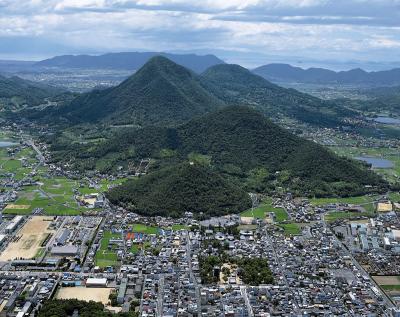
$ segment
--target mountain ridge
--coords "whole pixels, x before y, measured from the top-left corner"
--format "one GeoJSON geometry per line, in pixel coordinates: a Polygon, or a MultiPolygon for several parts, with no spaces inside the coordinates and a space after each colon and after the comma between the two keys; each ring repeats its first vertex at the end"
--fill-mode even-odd
{"type": "Polygon", "coordinates": [[[296,193],[304,195],[357,195],[367,192],[366,185],[373,185],[375,189],[386,188],[387,184],[379,176],[363,167],[362,163],[339,157],[332,152],[317,144],[298,137],[274,124],[259,112],[250,108],[231,106],[205,115],[173,128],[161,127],[150,127],[139,129],[127,129],[113,138],[98,145],[87,152],[79,148],[66,149],[64,146],[52,145],[52,149],[63,149],[54,155],[55,160],[65,161],[75,166],[90,169],[97,168],[89,164],[106,157],[114,159],[107,168],[111,169],[116,166],[140,160],[144,158],[152,158],[157,162],[152,168],[160,168],[189,160],[202,162],[215,167],[218,171],[242,184],[250,184],[255,176],[257,185],[248,185],[248,191],[258,188],[271,189],[271,184],[288,187],[296,193]]]}
{"type": "Polygon", "coordinates": [[[368,72],[360,68],[357,68],[346,71],[338,71],[338,72],[323,68],[311,68],[305,69],[287,64],[273,63],[260,66],[252,70],[252,72],[274,82],[295,82],[321,84],[357,84],[380,85],[389,85],[400,84],[400,68],[396,68],[389,70],[368,72]]]}
{"type": "Polygon", "coordinates": [[[139,69],[141,67],[153,57],[158,56],[163,56],[171,60],[180,65],[190,69],[195,72],[200,73],[212,65],[224,63],[224,61],[211,54],[206,55],[188,54],[176,54],[160,52],[123,52],[119,53],[110,53],[99,55],[64,55],[58,56],[38,62],[33,65],[36,67],[53,67],[76,68],[95,68],[135,70],[139,69]]]}
{"type": "Polygon", "coordinates": [[[149,60],[144,66],[118,86],[99,91],[95,91],[84,94],[72,101],[70,105],[55,110],[55,116],[64,116],[72,121],[81,122],[97,122],[102,120],[117,123],[124,123],[137,125],[162,124],[168,125],[180,123],[189,120],[194,116],[223,107],[223,103],[200,86],[195,73],[161,56],[156,56],[149,60]]]}

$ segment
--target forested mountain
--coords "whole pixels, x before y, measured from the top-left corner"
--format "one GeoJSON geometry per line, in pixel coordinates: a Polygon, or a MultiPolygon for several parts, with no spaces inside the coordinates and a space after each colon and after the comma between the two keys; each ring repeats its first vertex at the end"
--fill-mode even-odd
{"type": "Polygon", "coordinates": [[[376,114],[382,113],[386,112],[393,116],[400,116],[400,86],[395,86],[391,87],[380,87],[360,90],[359,94],[367,98],[355,99],[344,99],[339,102],[345,104],[349,108],[355,109],[376,114]]]}
{"type": "Polygon", "coordinates": [[[135,126],[162,125],[171,126],[185,122],[195,117],[229,105],[245,105],[256,109],[271,118],[280,119],[289,117],[299,121],[322,126],[337,126],[342,124],[343,118],[356,115],[355,113],[335,103],[319,99],[292,89],[286,89],[271,83],[240,66],[224,64],[213,66],[202,74],[198,75],[164,57],[157,56],[153,58],[136,73],[116,87],[84,94],[77,98],[69,105],[55,109],[51,117],[57,119],[62,118],[74,123],[88,122],[92,123],[99,122],[117,124],[130,124],[135,126]]]}
{"type": "Polygon", "coordinates": [[[224,106],[223,102],[219,100],[203,88],[199,83],[197,75],[185,68],[164,57],[158,56],[153,58],[148,62],[136,73],[116,87],[84,94],[77,98],[70,104],[55,110],[53,116],[66,118],[72,122],[96,122],[100,121],[111,122],[115,124],[132,124],[138,126],[145,126],[151,124],[171,125],[187,121],[194,117],[224,106]]]}
{"type": "Polygon", "coordinates": [[[136,161],[142,158],[154,158],[159,166],[164,166],[187,160],[199,161],[213,166],[227,177],[235,179],[249,190],[263,191],[280,186],[287,187],[297,193],[322,196],[327,195],[353,195],[368,192],[364,185],[371,185],[382,189],[387,185],[380,177],[363,167],[361,163],[339,157],[318,144],[302,139],[275,125],[258,112],[245,107],[229,107],[191,121],[176,128],[152,127],[128,130],[108,141],[102,143],[88,151],[68,148],[68,144],[53,143],[54,158],[84,169],[97,168],[95,163],[103,158],[108,158],[109,164],[108,169],[128,161],[136,161]]]}
{"type": "Polygon", "coordinates": [[[214,55],[179,54],[175,54],[159,52],[124,52],[122,53],[110,53],[98,56],[88,55],[70,55],[58,56],[38,62],[33,66],[38,67],[49,67],[72,68],[82,68],[86,69],[90,68],[101,69],[117,69],[136,70],[140,68],[153,57],[158,56],[163,56],[175,62],[176,63],[199,73],[214,65],[225,63],[214,55]]]}
{"type": "Polygon", "coordinates": [[[4,109],[0,109],[1,110],[9,110],[18,108],[23,105],[36,106],[44,102],[44,98],[55,96],[63,92],[60,89],[36,83],[19,78],[14,76],[9,78],[0,76],[0,105],[4,109]]]}
{"type": "Polygon", "coordinates": [[[204,85],[217,96],[228,104],[247,105],[260,111],[269,117],[288,117],[296,119],[300,121],[318,125],[335,126],[340,125],[343,118],[349,116],[354,116],[354,113],[337,103],[322,100],[296,90],[283,88],[274,84],[238,65],[231,65],[226,64],[214,66],[205,71],[202,75],[204,85]]]}
{"type": "Polygon", "coordinates": [[[190,164],[187,162],[170,167],[166,167],[142,177],[137,180],[131,180],[115,188],[108,192],[107,196],[112,203],[120,205],[133,212],[150,216],[159,215],[163,216],[182,217],[185,212],[191,212],[199,216],[200,212],[206,217],[224,215],[232,213],[238,213],[251,207],[251,201],[249,196],[243,189],[224,178],[208,166],[201,164],[190,164]]]}
{"type": "Polygon", "coordinates": [[[253,70],[254,73],[274,82],[296,82],[303,83],[326,84],[353,84],[357,85],[361,84],[366,85],[391,85],[400,84],[400,68],[390,70],[382,71],[368,72],[358,68],[347,71],[342,71],[336,72],[331,70],[320,68],[314,68],[304,69],[286,64],[269,64],[267,65],[261,66],[253,70]]]}

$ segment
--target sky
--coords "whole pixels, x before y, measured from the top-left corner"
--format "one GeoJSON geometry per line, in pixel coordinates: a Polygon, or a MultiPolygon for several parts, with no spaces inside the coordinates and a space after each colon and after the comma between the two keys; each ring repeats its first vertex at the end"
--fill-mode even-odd
{"type": "Polygon", "coordinates": [[[400,0],[185,0],[0,0],[0,59],[41,59],[62,54],[96,54],[121,51],[150,51],[212,53],[227,61],[249,67],[275,62],[310,65],[319,63],[336,68],[347,68],[359,65],[365,68],[389,68],[394,65],[400,65],[400,0]]]}

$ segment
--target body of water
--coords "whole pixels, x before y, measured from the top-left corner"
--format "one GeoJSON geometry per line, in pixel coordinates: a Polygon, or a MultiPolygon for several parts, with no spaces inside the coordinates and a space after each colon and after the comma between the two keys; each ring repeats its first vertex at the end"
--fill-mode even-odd
{"type": "Polygon", "coordinates": [[[370,157],[360,156],[362,157],[355,157],[355,159],[360,160],[366,162],[372,166],[374,168],[393,168],[394,166],[393,162],[389,160],[380,158],[370,157]]]}
{"type": "Polygon", "coordinates": [[[400,125],[400,119],[393,118],[387,117],[379,117],[372,119],[376,122],[385,124],[400,125]]]}
{"type": "Polygon", "coordinates": [[[0,148],[13,146],[16,145],[18,144],[16,143],[15,143],[8,141],[4,141],[0,140],[0,148]]]}

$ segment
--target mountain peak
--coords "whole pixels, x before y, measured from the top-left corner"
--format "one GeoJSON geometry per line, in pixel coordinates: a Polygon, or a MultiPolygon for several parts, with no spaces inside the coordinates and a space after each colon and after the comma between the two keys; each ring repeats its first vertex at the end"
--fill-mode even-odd
{"type": "Polygon", "coordinates": [[[221,83],[232,85],[247,85],[255,87],[268,87],[272,85],[272,84],[260,76],[254,74],[249,70],[239,65],[233,64],[221,64],[210,67],[202,74],[203,78],[216,82],[221,83]]]}
{"type": "Polygon", "coordinates": [[[163,56],[158,55],[149,59],[149,61],[144,64],[132,77],[139,77],[148,75],[154,78],[156,76],[165,76],[166,78],[170,78],[176,76],[181,79],[186,77],[189,78],[193,77],[194,75],[190,70],[182,66],[177,64],[169,59],[163,56]]]}
{"type": "Polygon", "coordinates": [[[73,122],[94,122],[99,121],[123,124],[133,124],[138,126],[151,125],[173,125],[184,122],[194,117],[214,110],[223,106],[223,102],[219,100],[200,85],[198,75],[187,69],[162,56],[154,56],[135,73],[119,85],[102,91],[96,91],[80,96],[64,109],[59,109],[57,115],[67,116],[73,122]]]}

